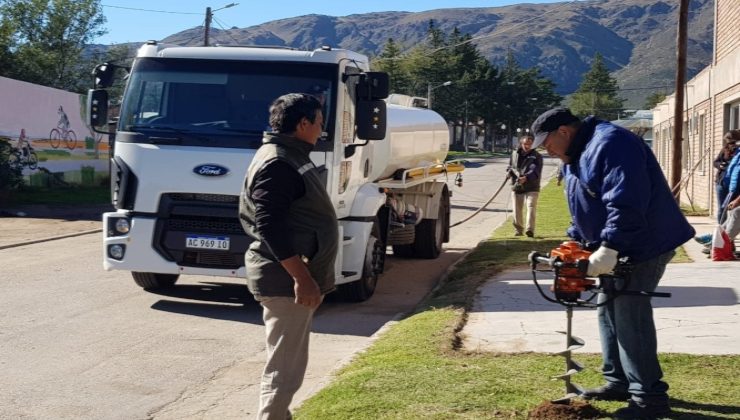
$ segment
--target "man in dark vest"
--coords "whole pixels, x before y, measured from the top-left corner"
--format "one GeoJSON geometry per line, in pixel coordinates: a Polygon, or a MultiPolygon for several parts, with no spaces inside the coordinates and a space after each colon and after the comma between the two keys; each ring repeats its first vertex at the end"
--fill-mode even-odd
{"type": "Polygon", "coordinates": [[[532,146],[534,139],[532,135],[527,134],[520,138],[520,145],[511,155],[508,170],[512,185],[513,217],[513,225],[515,229],[515,236],[521,236],[525,228],[527,237],[534,237],[536,218],[536,208],[540,189],[541,175],[543,167],[543,158],[532,146]],[[527,211],[526,223],[523,218],[523,210],[526,204],[527,211]]]}
{"type": "Polygon", "coordinates": [[[317,169],[309,158],[309,154],[321,135],[323,122],[321,103],[315,97],[305,94],[287,94],[276,99],[270,106],[270,125],[273,131],[264,135],[263,144],[258,150],[248,170],[240,201],[240,218],[245,231],[254,239],[245,255],[245,262],[248,288],[263,307],[263,318],[266,329],[267,361],[261,380],[260,399],[257,419],[291,419],[289,406],[295,393],[301,386],[308,361],[308,349],[312,318],[324,295],[335,289],[335,262],[338,246],[338,226],[334,208],[317,169]]]}

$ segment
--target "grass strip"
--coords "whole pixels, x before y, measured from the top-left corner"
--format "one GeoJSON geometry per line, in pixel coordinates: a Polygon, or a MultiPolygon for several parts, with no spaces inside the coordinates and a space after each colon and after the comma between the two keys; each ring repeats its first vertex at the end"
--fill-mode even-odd
{"type": "MultiPolygon", "coordinates": [[[[302,419],[525,419],[532,408],[546,400],[563,396],[563,382],[548,380],[549,376],[562,372],[563,358],[539,353],[499,354],[460,351],[460,332],[465,323],[466,313],[480,285],[497,272],[525,264],[527,254],[532,250],[548,251],[562,241],[569,217],[561,188],[551,183],[541,193],[538,208],[538,229],[536,238],[514,237],[512,227],[507,223],[495,231],[492,237],[470,252],[433,294],[418,306],[417,310],[393,326],[350,364],[339,371],[333,382],[304,403],[294,415],[302,419]]],[[[740,358],[736,356],[712,356],[676,354],[661,354],[660,359],[671,388],[672,403],[678,419],[705,418],[721,419],[740,418],[738,399],[740,383],[735,379],[740,372],[740,358]]],[[[577,359],[588,368],[579,374],[576,382],[585,386],[601,385],[600,355],[579,353],[577,359]]],[[[613,402],[595,402],[604,417],[626,404],[613,402]]]]}

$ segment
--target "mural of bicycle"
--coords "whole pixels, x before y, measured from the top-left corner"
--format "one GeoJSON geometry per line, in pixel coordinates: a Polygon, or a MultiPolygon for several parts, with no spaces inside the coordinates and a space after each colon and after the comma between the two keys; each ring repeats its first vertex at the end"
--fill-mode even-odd
{"type": "Polygon", "coordinates": [[[61,105],[59,106],[58,111],[60,118],[56,128],[53,128],[50,132],[49,137],[50,145],[55,149],[59,147],[63,139],[65,141],[65,146],[71,150],[75,149],[77,145],[77,137],[75,132],[69,128],[70,125],[69,120],[61,105]]]}
{"type": "Polygon", "coordinates": [[[34,170],[38,168],[38,157],[36,153],[25,135],[25,130],[21,128],[21,133],[18,140],[18,146],[12,149],[8,159],[11,166],[27,166],[31,169],[34,170]]]}

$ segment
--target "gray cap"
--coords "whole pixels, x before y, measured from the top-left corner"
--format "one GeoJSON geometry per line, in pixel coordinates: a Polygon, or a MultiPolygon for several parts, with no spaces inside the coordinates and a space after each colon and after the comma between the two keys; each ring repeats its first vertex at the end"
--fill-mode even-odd
{"type": "Polygon", "coordinates": [[[549,133],[556,130],[563,125],[567,125],[579,120],[576,116],[574,116],[568,108],[558,107],[544,112],[534,121],[531,127],[531,131],[534,136],[534,141],[532,147],[536,148],[542,145],[549,133]]]}

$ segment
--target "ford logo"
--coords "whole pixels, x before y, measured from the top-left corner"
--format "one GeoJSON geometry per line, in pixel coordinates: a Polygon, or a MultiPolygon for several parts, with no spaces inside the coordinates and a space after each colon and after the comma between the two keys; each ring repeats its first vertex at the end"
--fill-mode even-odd
{"type": "Polygon", "coordinates": [[[229,173],[229,169],[225,167],[215,164],[201,164],[203,165],[196,166],[193,170],[193,172],[199,175],[206,176],[221,176],[225,175],[229,173]]]}

